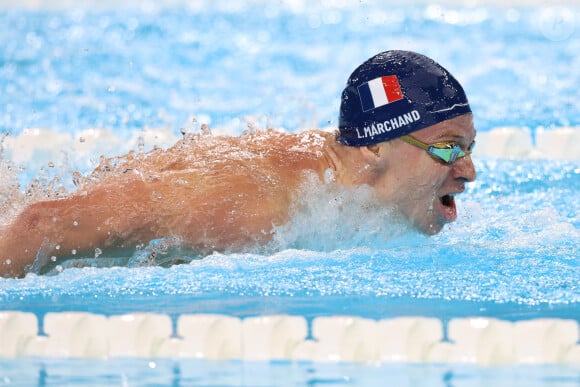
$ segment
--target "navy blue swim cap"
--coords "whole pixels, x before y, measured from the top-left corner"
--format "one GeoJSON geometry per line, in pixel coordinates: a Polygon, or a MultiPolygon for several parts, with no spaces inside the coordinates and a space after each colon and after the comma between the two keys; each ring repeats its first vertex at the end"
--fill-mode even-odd
{"type": "Polygon", "coordinates": [[[364,146],[387,141],[472,111],[461,85],[448,71],[430,58],[414,52],[394,50],[380,53],[363,63],[352,73],[342,94],[339,122],[339,134],[336,138],[340,143],[353,146],[364,146]]]}

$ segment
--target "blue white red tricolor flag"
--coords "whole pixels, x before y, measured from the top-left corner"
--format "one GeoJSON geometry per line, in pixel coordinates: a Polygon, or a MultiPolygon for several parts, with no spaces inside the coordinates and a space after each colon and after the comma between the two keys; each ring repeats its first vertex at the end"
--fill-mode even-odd
{"type": "Polygon", "coordinates": [[[397,77],[393,75],[376,78],[358,87],[358,90],[361,101],[363,111],[367,111],[400,100],[404,98],[397,77]]]}

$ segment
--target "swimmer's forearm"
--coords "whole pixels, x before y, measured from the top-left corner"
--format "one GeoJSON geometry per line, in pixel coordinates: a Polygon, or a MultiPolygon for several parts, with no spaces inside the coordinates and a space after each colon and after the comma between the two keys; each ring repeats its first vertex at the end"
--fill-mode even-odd
{"type": "Polygon", "coordinates": [[[46,258],[55,257],[55,259],[72,251],[76,248],[80,249],[82,243],[87,242],[77,237],[77,243],[73,242],[68,234],[71,227],[64,226],[68,221],[67,210],[68,200],[56,201],[36,203],[26,208],[4,232],[0,241],[0,272],[4,276],[23,276],[27,265],[31,265],[38,255],[46,255],[46,258]]]}
{"type": "Polygon", "coordinates": [[[125,206],[122,200],[111,201],[104,190],[86,195],[78,195],[65,199],[35,203],[26,208],[4,232],[0,237],[0,276],[24,276],[26,266],[33,264],[35,258],[57,260],[63,257],[69,257],[76,254],[85,256],[94,254],[97,248],[103,250],[121,248],[125,247],[137,237],[146,238],[150,235],[141,235],[132,228],[139,222],[131,222],[136,216],[131,207],[125,206]]]}

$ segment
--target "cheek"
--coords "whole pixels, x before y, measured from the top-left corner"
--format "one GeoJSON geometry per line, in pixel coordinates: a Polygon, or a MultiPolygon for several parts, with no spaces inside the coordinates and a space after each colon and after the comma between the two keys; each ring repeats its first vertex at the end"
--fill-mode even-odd
{"type": "Polygon", "coordinates": [[[429,158],[429,159],[419,164],[415,170],[415,178],[421,181],[425,186],[429,186],[433,188],[437,188],[445,182],[449,176],[450,172],[450,168],[448,166],[435,161],[429,158]]]}
{"type": "Polygon", "coordinates": [[[440,186],[443,185],[449,175],[449,168],[435,161],[428,156],[421,153],[415,154],[407,154],[403,157],[397,158],[390,160],[382,173],[375,173],[376,179],[370,184],[374,189],[377,199],[385,204],[397,206],[406,213],[425,208],[433,198],[440,186]]]}
{"type": "Polygon", "coordinates": [[[399,196],[400,203],[411,209],[421,210],[431,205],[434,199],[437,199],[437,192],[447,179],[449,175],[448,170],[446,166],[435,163],[431,160],[426,160],[430,163],[422,163],[415,168],[409,170],[405,179],[401,181],[399,196]]]}

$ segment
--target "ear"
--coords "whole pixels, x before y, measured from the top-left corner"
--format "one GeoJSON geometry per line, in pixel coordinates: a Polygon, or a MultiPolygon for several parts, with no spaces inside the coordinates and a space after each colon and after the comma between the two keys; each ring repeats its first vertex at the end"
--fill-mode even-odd
{"type": "Polygon", "coordinates": [[[360,150],[364,160],[369,164],[375,164],[381,157],[381,150],[379,145],[378,144],[374,144],[372,145],[371,145],[360,147],[360,150]]]}

